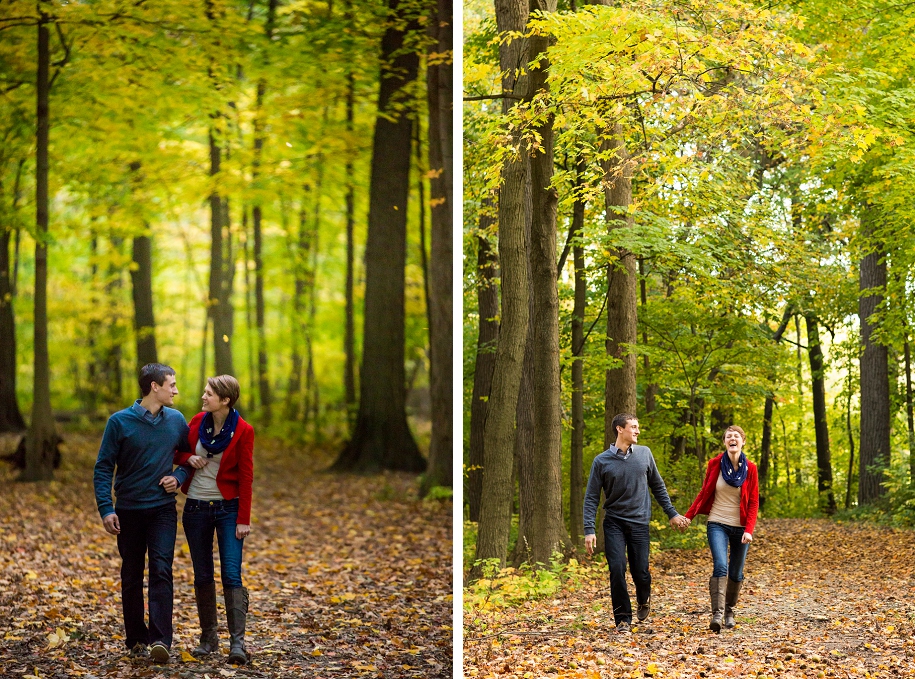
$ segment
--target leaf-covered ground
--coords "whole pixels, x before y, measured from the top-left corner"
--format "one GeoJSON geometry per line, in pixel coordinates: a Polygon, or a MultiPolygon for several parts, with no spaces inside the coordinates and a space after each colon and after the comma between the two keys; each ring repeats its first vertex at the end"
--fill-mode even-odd
{"type": "Polygon", "coordinates": [[[64,465],[53,482],[42,484],[13,483],[14,473],[6,463],[0,463],[0,677],[203,677],[450,677],[452,672],[452,523],[450,502],[418,501],[414,477],[402,475],[359,477],[322,474],[304,452],[257,443],[252,532],[246,543],[242,575],[251,597],[247,643],[253,661],[240,669],[226,664],[228,636],[218,583],[221,648],[220,657],[196,663],[186,652],[195,646],[198,631],[192,584],[192,565],[180,525],[175,560],[175,637],[170,665],[160,666],[125,658],[116,540],[103,530],[95,507],[91,478],[98,437],[68,436],[64,465]]]}
{"type": "Polygon", "coordinates": [[[628,634],[615,634],[605,561],[600,578],[587,578],[578,589],[567,588],[559,595],[507,609],[465,612],[464,671],[467,676],[510,678],[573,677],[592,679],[611,677],[843,677],[915,677],[915,533],[825,520],[770,519],[760,522],[748,557],[736,628],[716,634],[708,630],[708,581],[712,562],[707,550],[674,550],[652,555],[653,609],[651,617],[628,634]]]}

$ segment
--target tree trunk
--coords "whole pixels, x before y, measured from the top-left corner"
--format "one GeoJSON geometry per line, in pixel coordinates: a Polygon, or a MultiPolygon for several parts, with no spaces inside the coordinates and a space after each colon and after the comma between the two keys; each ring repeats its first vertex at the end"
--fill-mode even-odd
{"type": "Polygon", "coordinates": [[[478,522],[482,495],[483,463],[483,437],[493,376],[496,347],[499,335],[499,302],[496,281],[499,275],[497,259],[485,234],[495,219],[485,213],[486,205],[480,219],[480,229],[476,236],[477,246],[477,277],[478,321],[479,325],[472,394],[467,477],[467,497],[470,521],[478,522]]]}
{"type": "Polygon", "coordinates": [[[34,357],[33,402],[30,427],[26,438],[25,466],[20,479],[27,481],[50,480],[53,476],[54,458],[56,451],[57,436],[50,399],[50,372],[48,342],[47,288],[47,246],[49,222],[48,163],[49,127],[49,72],[50,58],[48,16],[41,11],[38,26],[38,63],[36,84],[37,116],[36,151],[36,236],[35,259],[34,326],[34,357]]]}
{"type": "Polygon", "coordinates": [[[402,91],[417,78],[419,57],[414,50],[403,50],[406,35],[419,30],[418,18],[404,0],[389,0],[388,6],[392,20],[382,39],[381,78],[371,166],[368,238],[365,257],[366,277],[363,347],[360,381],[360,402],[353,434],[333,466],[334,470],[371,471],[382,469],[421,472],[427,468],[407,423],[405,403],[405,276],[407,207],[411,158],[412,127],[411,114],[402,91]]]}
{"type": "Polygon", "coordinates": [[[0,226],[0,432],[22,432],[26,426],[19,407],[16,392],[17,365],[16,348],[16,331],[13,304],[15,296],[15,283],[10,252],[11,230],[0,226]]]}
{"type": "Polygon", "coordinates": [[[904,352],[906,385],[905,392],[909,455],[910,477],[910,483],[915,484],[915,410],[913,404],[910,341],[908,327],[904,327],[904,352]]]}
{"type": "MultiPolygon", "coordinates": [[[[636,355],[629,348],[637,343],[637,281],[635,256],[624,248],[615,252],[616,260],[611,262],[608,271],[607,335],[606,350],[608,357],[621,361],[621,366],[606,370],[605,391],[605,449],[617,439],[611,424],[615,415],[621,413],[637,414],[636,355]]],[[[633,168],[625,143],[622,124],[615,123],[610,136],[604,143],[604,148],[614,153],[613,158],[603,164],[607,223],[610,231],[633,227],[633,220],[627,211],[632,201],[631,175],[633,168]]]]}
{"type": "MultiPolygon", "coordinates": [[[[887,347],[872,340],[873,327],[870,319],[882,300],[887,278],[887,271],[884,252],[878,249],[867,254],[860,262],[860,291],[876,289],[876,292],[860,295],[858,306],[863,349],[860,359],[860,420],[859,485],[858,494],[859,504],[871,504],[886,492],[882,479],[882,469],[890,463],[890,406],[887,347]]],[[[864,219],[871,217],[865,214],[864,219]]]]}
{"type": "MultiPolygon", "coordinates": [[[[571,370],[572,381],[571,408],[572,425],[570,458],[569,511],[570,541],[573,546],[580,546],[583,535],[583,506],[585,482],[585,472],[583,464],[584,428],[584,389],[583,366],[584,340],[584,320],[586,312],[587,294],[587,284],[585,270],[584,248],[578,240],[583,234],[586,203],[577,192],[573,208],[573,226],[574,304],[571,325],[571,340],[573,359],[571,370]]],[[[576,188],[581,189],[585,165],[580,159],[577,166],[576,188]]]]}
{"type": "MultiPolygon", "coordinates": [[[[349,148],[345,164],[346,190],[345,202],[346,220],[346,258],[344,351],[345,355],[344,374],[345,401],[349,423],[352,428],[356,411],[355,354],[354,275],[355,246],[354,239],[355,211],[355,176],[353,158],[356,150],[349,148]]],[[[354,133],[354,114],[355,88],[353,72],[348,72],[347,76],[346,119],[347,138],[351,139],[354,133]]]]}
{"type": "Polygon", "coordinates": [[[155,332],[152,285],[152,250],[151,237],[147,234],[133,238],[132,257],[135,266],[130,269],[134,310],[134,325],[136,342],[137,370],[144,365],[158,362],[155,332]]]}
{"type": "MultiPolygon", "coordinates": [[[[526,192],[528,165],[526,161],[527,151],[523,147],[518,156],[504,161],[499,197],[499,217],[498,248],[501,271],[501,322],[484,435],[484,457],[483,486],[476,554],[478,560],[493,559],[503,566],[505,562],[510,529],[512,493],[512,461],[515,439],[515,419],[529,318],[529,291],[526,192]]],[[[518,68],[527,61],[527,40],[517,39],[509,43],[500,43],[500,64],[503,75],[502,90],[505,94],[524,93],[525,83],[518,68]]],[[[525,0],[495,0],[497,28],[500,33],[523,30],[527,23],[528,9],[525,0]]],[[[503,99],[503,112],[507,112],[513,100],[503,99]]],[[[515,141],[521,146],[520,132],[513,131],[515,141]]],[[[476,566],[471,575],[479,577],[481,570],[476,566]]]]}
{"type": "Polygon", "coordinates": [[[824,357],[819,335],[818,320],[814,314],[807,312],[805,316],[807,335],[808,352],[811,370],[816,447],[818,475],[818,489],[821,510],[828,515],[834,514],[837,508],[832,485],[833,483],[827,413],[825,382],[824,357]]]}
{"type": "MultiPolygon", "coordinates": [[[[529,322],[515,417],[515,439],[513,449],[513,457],[514,479],[512,483],[513,492],[517,480],[518,534],[514,549],[510,556],[510,563],[517,568],[523,563],[537,563],[533,560],[532,527],[536,523],[533,517],[537,509],[537,477],[532,452],[534,447],[535,433],[534,374],[535,370],[533,324],[529,322]]],[[[529,314],[532,315],[531,305],[529,302],[529,314]]]]}
{"type": "Polygon", "coordinates": [[[453,486],[452,458],[453,436],[453,344],[452,283],[453,270],[452,251],[452,203],[451,199],[453,94],[451,57],[453,0],[439,0],[432,24],[437,42],[432,51],[441,57],[434,58],[430,54],[427,76],[427,92],[429,112],[429,171],[431,194],[431,244],[429,282],[430,390],[431,394],[432,424],[428,471],[424,478],[421,492],[425,493],[434,486],[453,486]]]}
{"type": "MultiPolygon", "coordinates": [[[[216,375],[227,374],[234,375],[231,342],[233,332],[232,313],[230,296],[231,284],[231,258],[225,256],[228,242],[227,213],[223,199],[215,188],[209,197],[211,217],[211,264],[209,280],[209,311],[212,322],[216,375]]],[[[211,129],[209,135],[210,157],[210,177],[216,177],[220,171],[221,151],[215,129],[211,129]]]]}
{"type": "Polygon", "coordinates": [[[306,355],[309,331],[306,315],[307,294],[310,276],[308,271],[312,244],[307,224],[307,214],[303,197],[298,216],[298,230],[295,238],[289,237],[290,248],[293,258],[292,266],[294,279],[292,319],[292,330],[290,339],[292,364],[286,397],[285,419],[292,421],[302,421],[307,411],[304,406],[307,396],[302,394],[303,371],[305,363],[302,353],[302,340],[304,336],[306,355]]]}

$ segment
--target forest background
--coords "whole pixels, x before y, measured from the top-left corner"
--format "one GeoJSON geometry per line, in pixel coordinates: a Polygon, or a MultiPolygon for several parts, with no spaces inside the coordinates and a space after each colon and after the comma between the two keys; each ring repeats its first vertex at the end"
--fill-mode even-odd
{"type": "Polygon", "coordinates": [[[51,478],[61,425],[98,431],[106,416],[136,398],[136,367],[155,360],[170,364],[178,371],[178,407],[189,415],[197,410],[206,375],[231,373],[242,382],[241,412],[260,432],[330,453],[338,470],[424,472],[423,491],[451,486],[452,281],[451,182],[452,144],[451,2],[400,0],[360,2],[263,1],[131,2],[108,0],[94,3],[5,2],[0,22],[0,432],[29,432],[16,460],[28,480],[51,478]]]}
{"type": "MultiPolygon", "coordinates": [[[[581,546],[583,490],[592,459],[616,439],[609,420],[618,412],[635,412],[677,508],[684,513],[701,485],[706,461],[719,452],[723,430],[733,422],[747,430],[746,454],[759,465],[763,518],[846,514],[908,524],[915,518],[915,448],[911,376],[913,256],[912,210],[913,170],[912,6],[873,0],[778,2],[633,1],[617,2],[470,0],[464,13],[464,568],[473,579],[507,564],[547,564],[581,546]]],[[[703,530],[679,538],[657,521],[653,541],[700,546],[703,530]]]]}

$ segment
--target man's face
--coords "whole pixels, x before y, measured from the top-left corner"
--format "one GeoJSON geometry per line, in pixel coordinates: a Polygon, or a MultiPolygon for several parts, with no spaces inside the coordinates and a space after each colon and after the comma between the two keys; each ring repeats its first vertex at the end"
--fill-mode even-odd
{"type": "Polygon", "coordinates": [[[174,398],[178,395],[179,391],[176,385],[176,377],[173,375],[167,375],[162,385],[157,384],[154,380],[151,384],[151,390],[156,400],[160,405],[167,406],[172,406],[174,402],[174,398]]]}
{"type": "Polygon", "coordinates": [[[640,432],[638,420],[627,420],[625,427],[617,427],[618,434],[618,438],[622,439],[625,448],[637,441],[640,432]]]}

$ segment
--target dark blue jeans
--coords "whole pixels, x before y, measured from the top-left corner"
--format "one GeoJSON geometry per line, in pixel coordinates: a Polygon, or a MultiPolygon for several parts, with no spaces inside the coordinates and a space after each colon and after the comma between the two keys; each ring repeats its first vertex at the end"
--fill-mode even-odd
{"type": "Polygon", "coordinates": [[[631,522],[606,515],[603,524],[605,543],[605,552],[610,573],[611,593],[615,624],[625,621],[630,624],[632,617],[632,609],[626,580],[627,554],[629,568],[635,585],[637,602],[642,604],[649,601],[651,589],[651,577],[649,567],[649,525],[631,522]]]}
{"type": "Polygon", "coordinates": [[[720,577],[727,576],[735,582],[743,582],[743,570],[749,546],[741,542],[745,529],[739,526],[731,526],[716,522],[708,522],[707,527],[707,537],[713,560],[713,572],[712,577],[720,577]],[[730,561],[727,555],[730,547],[730,561]]]}
{"type": "Polygon", "coordinates": [[[212,501],[188,499],[185,504],[182,521],[194,568],[194,584],[197,586],[214,583],[213,537],[216,533],[220,558],[222,589],[242,587],[241,566],[244,541],[237,539],[235,535],[238,511],[238,498],[231,500],[212,501]]]}
{"type": "Polygon", "coordinates": [[[160,641],[170,648],[172,641],[173,584],[172,566],[177,527],[177,512],[175,502],[153,508],[137,510],[116,509],[121,531],[117,538],[118,550],[122,560],[121,571],[122,604],[127,647],[131,648],[138,643],[149,644],[160,641]],[[145,624],[143,591],[145,566],[147,551],[149,564],[148,598],[149,626],[145,624]]]}

